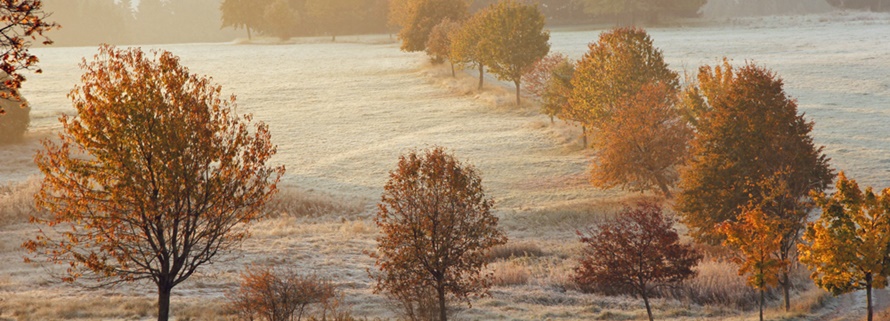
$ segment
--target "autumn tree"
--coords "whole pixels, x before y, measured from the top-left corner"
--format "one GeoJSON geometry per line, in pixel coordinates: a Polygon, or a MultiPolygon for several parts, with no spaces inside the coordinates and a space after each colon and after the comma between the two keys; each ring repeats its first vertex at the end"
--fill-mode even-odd
{"type": "Polygon", "coordinates": [[[833,173],[828,164],[829,160],[814,143],[810,134],[814,125],[797,112],[796,102],[787,96],[783,89],[783,81],[768,69],[749,63],[735,70],[725,59],[723,65],[715,68],[704,66],[700,68],[697,83],[689,86],[687,94],[695,98],[686,100],[700,105],[683,108],[694,111],[695,134],[690,144],[690,160],[681,170],[679,188],[675,206],[683,221],[690,229],[690,235],[700,241],[719,244],[724,238],[713,228],[724,221],[735,221],[747,204],[761,204],[768,193],[761,183],[771,176],[780,175],[786,186],[781,201],[766,207],[769,214],[783,216],[805,215],[790,207],[807,196],[810,190],[821,191],[832,181],[833,173]]]}
{"type": "Polygon", "coordinates": [[[446,298],[450,296],[469,303],[469,295],[484,295],[490,285],[490,276],[482,274],[482,268],[486,265],[485,252],[493,246],[506,243],[507,237],[497,227],[498,218],[490,213],[492,200],[485,197],[480,177],[473,166],[462,164],[440,146],[420,153],[415,151],[400,157],[398,168],[391,172],[378,208],[376,223],[382,234],[377,239],[378,245],[377,252],[372,254],[379,272],[371,275],[377,282],[375,292],[386,291],[398,297],[415,293],[420,289],[434,289],[438,303],[439,321],[447,321],[446,298]]]}
{"type": "Polygon", "coordinates": [[[44,230],[23,245],[37,257],[45,257],[49,262],[68,265],[66,282],[89,278],[103,285],[150,279],[158,288],[158,320],[168,320],[171,290],[194,274],[199,268],[240,243],[247,235],[246,225],[257,218],[274,192],[285,167],[270,167],[267,163],[277,149],[271,143],[267,124],[251,124],[251,116],[235,114],[235,98],[221,96],[221,87],[211,83],[209,78],[191,74],[171,52],[162,51],[146,56],[139,48],[122,50],[103,45],[92,62],[83,61],[82,84],[76,86],[69,95],[77,113],[75,117],[63,116],[59,142],[44,140],[44,148],[34,159],[44,176],[40,191],[35,195],[36,207],[51,213],[51,218],[31,218],[44,230]]]}
{"type": "Polygon", "coordinates": [[[522,77],[531,67],[534,63],[546,56],[550,49],[549,38],[549,31],[544,31],[545,18],[536,5],[523,4],[514,0],[503,0],[492,6],[487,10],[481,12],[481,36],[483,40],[479,44],[482,54],[482,61],[499,80],[513,82],[516,90],[516,104],[520,106],[520,88],[522,77]]]}
{"type": "Polygon", "coordinates": [[[611,121],[601,124],[594,145],[597,151],[591,166],[591,181],[593,185],[603,188],[611,188],[617,186],[630,190],[641,191],[656,188],[667,198],[672,198],[671,188],[678,179],[677,168],[685,162],[687,155],[687,144],[692,135],[692,131],[676,109],[677,95],[676,89],[664,83],[645,84],[636,95],[620,100],[611,116],[611,121]]]}
{"type": "Polygon", "coordinates": [[[481,42],[486,40],[482,38],[482,17],[486,14],[484,10],[476,13],[464,22],[461,28],[455,31],[451,38],[451,56],[454,61],[461,65],[470,65],[478,69],[479,75],[478,90],[483,89],[484,73],[483,53],[481,49],[481,42]]]}
{"type": "Polygon", "coordinates": [[[644,202],[637,204],[636,208],[625,208],[614,219],[588,229],[586,233],[578,232],[585,247],[584,253],[576,270],[575,281],[581,285],[589,288],[609,290],[624,289],[640,296],[645,304],[649,319],[653,320],[649,299],[658,287],[675,284],[695,275],[694,267],[701,261],[702,255],[688,245],[680,244],[678,234],[673,227],[674,220],[664,216],[661,209],[657,204],[644,202]]]}
{"type": "Polygon", "coordinates": [[[557,65],[569,60],[569,59],[565,54],[552,52],[537,60],[522,76],[522,83],[524,89],[538,99],[542,99],[548,83],[553,75],[553,71],[557,65]]]}
{"type": "Polygon", "coordinates": [[[246,271],[242,272],[239,287],[227,293],[228,307],[234,311],[242,318],[248,320],[284,321],[301,320],[303,316],[323,318],[329,304],[336,300],[337,292],[331,281],[314,275],[302,275],[292,270],[277,270],[266,267],[249,267],[246,271]],[[320,306],[320,313],[310,313],[310,305],[320,306]]]}
{"type": "Polygon", "coordinates": [[[306,10],[316,26],[329,34],[335,43],[338,34],[342,34],[350,24],[352,24],[361,19],[361,12],[364,1],[360,0],[306,0],[305,5],[306,10]]]}
{"type": "Polygon", "coordinates": [[[455,21],[462,21],[467,15],[468,3],[464,0],[393,0],[390,7],[390,22],[401,28],[397,36],[402,42],[401,47],[402,51],[415,52],[424,50],[433,27],[437,25],[446,18],[455,21]]]}
{"type": "Polygon", "coordinates": [[[670,69],[664,61],[662,52],[654,46],[651,37],[641,28],[617,28],[600,34],[598,41],[589,45],[589,50],[578,63],[572,83],[574,89],[570,102],[575,109],[582,110],[586,117],[584,122],[592,129],[597,129],[612,121],[612,115],[619,106],[628,105],[622,101],[635,97],[644,85],[659,86],[663,84],[669,91],[679,89],[678,74],[670,69]]]}
{"type": "MultiPolygon", "coordinates": [[[[0,99],[9,99],[18,100],[21,84],[27,79],[22,75],[21,70],[32,70],[36,73],[42,72],[37,66],[39,59],[29,51],[33,40],[41,38],[44,45],[53,44],[50,39],[44,36],[44,32],[57,28],[57,24],[47,21],[49,14],[43,11],[43,4],[41,0],[0,0],[0,48],[3,52],[0,62],[0,70],[3,74],[3,84],[4,90],[0,90],[0,99]]],[[[0,106],[0,115],[5,114],[5,109],[0,106]]],[[[5,121],[0,117],[0,122],[5,121]]]]}
{"type": "Polygon", "coordinates": [[[431,58],[433,62],[440,63],[447,60],[450,63],[452,76],[455,77],[455,60],[452,55],[452,38],[461,27],[461,23],[446,19],[433,28],[426,46],[426,52],[431,58]]]}
{"type": "Polygon", "coordinates": [[[875,193],[870,186],[863,193],[855,180],[849,179],[841,171],[836,184],[836,192],[829,196],[822,192],[812,194],[817,204],[822,210],[819,218],[814,222],[808,224],[804,237],[805,242],[799,245],[800,261],[812,271],[812,278],[818,286],[836,295],[865,289],[867,297],[867,319],[871,321],[873,317],[872,288],[884,288],[887,284],[887,277],[890,267],[890,189],[886,188],[879,193],[875,193]]]}
{"type": "Polygon", "coordinates": [[[274,36],[283,41],[290,39],[296,34],[300,24],[301,14],[291,5],[289,0],[272,0],[264,9],[262,22],[258,24],[258,30],[264,34],[274,36]]]}
{"type": "Polygon", "coordinates": [[[763,321],[764,292],[768,289],[777,285],[779,281],[777,276],[791,263],[779,256],[782,243],[782,238],[787,232],[783,230],[784,224],[757,207],[748,207],[740,216],[736,222],[724,222],[717,226],[717,231],[725,236],[724,244],[736,250],[739,254],[731,259],[739,265],[738,275],[747,275],[747,284],[759,291],[759,319],[763,321]]]}
{"type": "Polygon", "coordinates": [[[252,39],[251,30],[258,30],[263,22],[267,7],[271,4],[271,0],[223,0],[220,7],[222,15],[222,27],[231,27],[235,29],[239,29],[244,28],[248,35],[248,39],[252,39]]]}

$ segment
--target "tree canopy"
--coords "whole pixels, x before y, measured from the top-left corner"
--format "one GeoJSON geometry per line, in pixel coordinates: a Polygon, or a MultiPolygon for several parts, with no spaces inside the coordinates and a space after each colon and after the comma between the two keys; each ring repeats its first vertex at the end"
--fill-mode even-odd
{"type": "MultiPolygon", "coordinates": [[[[677,196],[675,208],[690,229],[690,235],[700,241],[719,243],[724,238],[713,229],[718,223],[735,220],[748,203],[760,204],[766,194],[761,183],[769,176],[780,175],[787,185],[787,200],[806,198],[810,190],[822,191],[834,177],[821,147],[816,147],[810,134],[814,125],[797,112],[796,102],[784,93],[782,80],[768,69],[749,63],[734,69],[726,59],[721,67],[704,66],[699,69],[698,83],[688,87],[688,94],[696,98],[686,100],[697,105],[685,107],[695,119],[695,133],[690,145],[690,161],[681,171],[680,191],[677,196]]],[[[776,208],[776,213],[788,209],[776,208]]]]}
{"type": "MultiPolygon", "coordinates": [[[[59,27],[56,23],[47,21],[49,13],[44,12],[42,0],[1,0],[0,5],[0,49],[3,57],[0,61],[0,72],[4,73],[3,78],[3,90],[0,90],[0,99],[18,99],[22,83],[27,79],[20,71],[25,70],[33,70],[36,74],[42,71],[36,66],[40,59],[29,51],[33,39],[42,38],[42,44],[48,45],[54,43],[43,33],[59,27]]],[[[6,111],[0,106],[0,116],[6,111]]]]}
{"type": "Polygon", "coordinates": [[[890,218],[890,188],[886,188],[876,194],[870,186],[863,192],[856,181],[847,178],[842,171],[838,177],[835,194],[827,195],[823,192],[813,194],[817,204],[822,210],[820,217],[814,222],[808,224],[804,237],[805,242],[799,245],[800,259],[812,272],[812,278],[818,286],[836,295],[863,289],[867,290],[867,319],[871,321],[873,317],[872,288],[884,288],[887,284],[887,277],[890,273],[890,218]]]}
{"type": "Polygon", "coordinates": [[[520,105],[520,86],[522,77],[537,61],[546,56],[550,49],[549,38],[549,31],[544,30],[545,18],[536,5],[526,5],[513,0],[504,0],[481,12],[481,36],[484,40],[479,43],[483,64],[487,66],[490,72],[496,75],[499,80],[510,81],[514,82],[516,93],[516,104],[520,105]]]}
{"type": "Polygon", "coordinates": [[[497,227],[498,218],[490,213],[492,200],[485,196],[481,180],[474,167],[462,164],[440,146],[420,153],[415,151],[400,157],[397,169],[391,172],[378,208],[376,223],[382,234],[377,239],[376,265],[380,272],[372,275],[377,281],[376,291],[386,291],[398,297],[413,295],[420,289],[434,289],[438,302],[439,321],[447,321],[446,295],[450,294],[460,300],[468,300],[469,295],[480,295],[486,293],[490,283],[490,276],[484,275],[482,269],[486,264],[485,252],[493,246],[506,243],[507,237],[497,227]]]}
{"type": "Polygon", "coordinates": [[[424,50],[433,27],[437,25],[446,18],[455,21],[463,21],[468,14],[468,5],[466,0],[395,0],[390,2],[390,22],[402,29],[398,33],[402,51],[415,52],[424,50]]]}
{"type": "Polygon", "coordinates": [[[673,227],[674,221],[663,215],[662,210],[656,203],[640,203],[634,208],[624,208],[614,219],[598,225],[584,233],[578,232],[585,249],[574,279],[583,286],[606,291],[625,291],[638,295],[643,298],[650,321],[653,320],[649,299],[656,288],[677,283],[695,275],[694,267],[701,261],[702,256],[689,245],[680,244],[678,234],[673,227]]]}
{"type": "Polygon", "coordinates": [[[267,126],[261,123],[251,124],[251,116],[234,115],[235,97],[221,97],[221,87],[211,83],[209,78],[191,74],[171,52],[162,51],[147,56],[139,48],[123,50],[103,45],[92,62],[82,62],[82,82],[70,93],[77,117],[62,116],[60,142],[45,140],[35,160],[44,177],[40,190],[35,197],[37,207],[53,214],[49,219],[33,218],[33,222],[50,229],[24,244],[27,249],[51,262],[68,265],[68,275],[63,280],[71,282],[86,277],[103,284],[142,280],[151,280],[158,288],[158,320],[168,319],[171,289],[194,274],[200,266],[211,263],[216,256],[237,246],[247,235],[246,224],[258,218],[265,204],[273,194],[285,167],[272,167],[266,164],[275,152],[267,126]]]}

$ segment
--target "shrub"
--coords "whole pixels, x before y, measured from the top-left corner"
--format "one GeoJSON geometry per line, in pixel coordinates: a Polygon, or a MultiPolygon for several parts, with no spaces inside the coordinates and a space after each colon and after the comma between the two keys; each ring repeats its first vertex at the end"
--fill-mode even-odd
{"type": "Polygon", "coordinates": [[[256,320],[279,321],[301,320],[304,315],[310,320],[319,316],[323,319],[329,314],[336,315],[341,312],[331,311],[331,307],[339,307],[338,293],[329,280],[313,275],[303,276],[291,270],[276,271],[268,267],[255,268],[248,269],[240,275],[242,279],[239,288],[226,294],[229,301],[229,306],[242,320],[256,320]]]}

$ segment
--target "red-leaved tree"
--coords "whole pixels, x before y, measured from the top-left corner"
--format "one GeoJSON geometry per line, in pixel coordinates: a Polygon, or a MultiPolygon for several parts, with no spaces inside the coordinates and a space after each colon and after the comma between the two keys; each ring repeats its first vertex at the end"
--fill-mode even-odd
{"type": "Polygon", "coordinates": [[[674,220],[664,216],[660,207],[653,203],[641,202],[634,208],[626,208],[614,219],[588,229],[586,233],[577,232],[585,246],[585,251],[576,270],[575,280],[580,286],[605,292],[628,291],[640,296],[644,301],[650,321],[653,320],[649,299],[656,288],[676,283],[695,275],[694,268],[703,257],[689,245],[680,244],[678,234],[673,227],[674,220]]]}

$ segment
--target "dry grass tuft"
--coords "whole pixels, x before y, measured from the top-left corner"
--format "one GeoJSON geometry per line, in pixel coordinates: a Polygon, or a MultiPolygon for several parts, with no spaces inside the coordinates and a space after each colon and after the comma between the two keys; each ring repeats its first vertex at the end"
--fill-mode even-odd
{"type": "Polygon", "coordinates": [[[40,179],[33,178],[26,181],[18,183],[9,183],[0,187],[0,226],[8,225],[27,222],[30,216],[35,213],[33,196],[40,189],[40,179]]]}
{"type": "Polygon", "coordinates": [[[301,190],[290,187],[280,189],[273,199],[265,208],[271,217],[287,216],[296,217],[308,217],[313,218],[331,215],[338,215],[344,217],[350,217],[361,213],[366,209],[366,205],[364,201],[343,197],[339,197],[321,193],[301,190]]]}
{"type": "Polygon", "coordinates": [[[492,270],[493,276],[492,280],[494,286],[511,286],[524,285],[528,284],[531,274],[527,266],[516,260],[512,260],[508,261],[500,261],[489,264],[489,268],[492,270]]]}
{"type": "Polygon", "coordinates": [[[492,247],[487,254],[487,261],[492,262],[500,260],[505,260],[520,257],[540,257],[545,255],[544,251],[536,244],[531,242],[509,242],[505,244],[492,247]]]}

